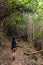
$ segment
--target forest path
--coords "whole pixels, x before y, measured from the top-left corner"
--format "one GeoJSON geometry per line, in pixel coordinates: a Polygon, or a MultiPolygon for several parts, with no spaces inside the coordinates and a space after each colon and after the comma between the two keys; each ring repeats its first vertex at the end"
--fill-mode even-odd
{"type": "Polygon", "coordinates": [[[16,53],[16,58],[13,62],[13,58],[11,48],[11,41],[6,40],[7,44],[6,42],[7,46],[8,47],[4,47],[6,48],[1,50],[3,51],[0,53],[1,54],[0,59],[0,65],[27,65],[25,60],[29,60],[25,58],[27,57],[24,55],[24,42],[23,41],[21,42],[22,41],[17,42],[17,47],[18,45],[16,53]]]}
{"type": "MultiPolygon", "coordinates": [[[[12,53],[11,48],[11,41],[10,41],[5,38],[4,38],[6,43],[7,44],[5,44],[2,46],[0,46],[0,65],[43,65],[43,63],[40,62],[43,62],[43,58],[42,61],[40,57],[36,57],[38,58],[38,61],[30,60],[28,56],[23,53],[27,50],[25,49],[29,47],[26,47],[27,43],[23,41],[21,41],[17,42],[17,47],[18,45],[16,53],[16,59],[13,61],[12,53]],[[25,43],[26,43],[26,44],[25,45],[25,43]]],[[[28,51],[34,51],[32,49],[28,49],[28,51]]],[[[38,56],[40,56],[39,54],[38,56]]]]}

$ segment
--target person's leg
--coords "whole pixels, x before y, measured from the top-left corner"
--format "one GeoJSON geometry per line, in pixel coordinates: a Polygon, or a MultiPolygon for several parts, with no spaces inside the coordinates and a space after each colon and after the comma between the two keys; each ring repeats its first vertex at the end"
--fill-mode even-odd
{"type": "Polygon", "coordinates": [[[16,58],[16,52],[15,50],[14,55],[16,58]]]}
{"type": "Polygon", "coordinates": [[[15,53],[13,51],[13,60],[15,60],[15,53]]]}
{"type": "Polygon", "coordinates": [[[16,54],[16,52],[13,52],[13,60],[15,60],[16,54]]]}
{"type": "Polygon", "coordinates": [[[13,56],[14,58],[15,54],[13,51],[13,56]]]}

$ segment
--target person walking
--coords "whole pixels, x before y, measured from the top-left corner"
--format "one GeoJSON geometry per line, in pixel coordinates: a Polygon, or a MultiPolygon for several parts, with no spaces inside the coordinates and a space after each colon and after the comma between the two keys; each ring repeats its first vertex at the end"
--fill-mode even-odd
{"type": "Polygon", "coordinates": [[[12,41],[11,47],[13,58],[14,61],[15,59],[17,47],[16,41],[14,37],[13,36],[12,41]]]}

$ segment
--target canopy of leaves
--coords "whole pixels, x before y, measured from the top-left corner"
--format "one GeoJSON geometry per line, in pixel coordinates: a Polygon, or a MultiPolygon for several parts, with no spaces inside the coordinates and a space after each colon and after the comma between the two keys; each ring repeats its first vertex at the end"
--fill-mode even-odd
{"type": "Polygon", "coordinates": [[[30,11],[33,12],[40,12],[41,9],[43,9],[43,1],[41,0],[42,1],[38,0],[9,0],[10,5],[11,5],[16,8],[16,4],[17,5],[20,7],[20,6],[24,7],[30,11]]]}
{"type": "MultiPolygon", "coordinates": [[[[24,17],[21,15],[25,12],[29,12],[26,14],[32,13],[32,18],[33,24],[35,24],[36,25],[41,23],[42,25],[43,23],[43,0],[3,0],[1,1],[0,2],[0,17],[1,19],[5,18],[6,23],[6,27],[8,25],[14,26],[12,25],[16,25],[15,24],[21,27],[22,27],[26,26],[24,25],[25,23],[24,22],[26,21],[24,17]],[[6,12],[7,12],[7,13],[6,14],[6,12]],[[10,14],[10,15],[9,16],[9,14],[10,14]]],[[[38,36],[43,33],[43,32],[39,33],[40,32],[36,32],[35,35],[35,36],[38,35],[38,36]]]]}

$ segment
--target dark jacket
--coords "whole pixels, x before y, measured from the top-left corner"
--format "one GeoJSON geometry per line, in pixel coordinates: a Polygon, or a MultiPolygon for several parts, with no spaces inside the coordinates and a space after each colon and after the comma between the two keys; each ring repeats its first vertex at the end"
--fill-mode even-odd
{"type": "Polygon", "coordinates": [[[14,40],[12,40],[12,49],[15,48],[17,48],[16,41],[14,40]]]}

